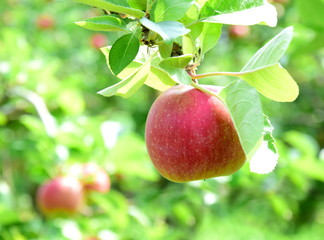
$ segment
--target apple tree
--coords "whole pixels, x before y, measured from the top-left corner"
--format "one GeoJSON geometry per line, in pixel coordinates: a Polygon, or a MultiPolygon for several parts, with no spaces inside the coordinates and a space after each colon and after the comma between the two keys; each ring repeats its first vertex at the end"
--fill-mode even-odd
{"type": "Polygon", "coordinates": [[[275,168],[278,158],[278,154],[272,133],[273,128],[268,117],[262,112],[261,95],[274,101],[281,102],[292,102],[297,98],[299,91],[298,86],[288,72],[281,66],[280,61],[291,41],[293,33],[293,28],[289,27],[282,30],[255,53],[240,70],[234,72],[229,69],[219,72],[197,73],[206,53],[217,46],[218,42],[221,37],[223,25],[249,26],[260,24],[276,28],[277,20],[276,8],[265,0],[230,1],[208,0],[110,0],[74,0],[102,10],[102,15],[75,22],[81,27],[95,31],[109,31],[115,34],[116,40],[109,45],[100,49],[106,58],[108,67],[117,82],[97,93],[107,97],[116,95],[126,98],[131,96],[145,84],[159,91],[164,92],[175,85],[187,85],[220,100],[226,107],[234,124],[239,140],[252,172],[264,174],[270,172],[275,168]],[[223,87],[221,91],[216,92],[202,84],[204,77],[214,77],[229,76],[233,77],[231,83],[223,87]]]}

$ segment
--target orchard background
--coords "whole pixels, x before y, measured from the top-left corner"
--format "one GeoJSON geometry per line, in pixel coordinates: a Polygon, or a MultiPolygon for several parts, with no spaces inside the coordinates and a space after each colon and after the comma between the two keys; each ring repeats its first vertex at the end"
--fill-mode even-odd
{"type": "MultiPolygon", "coordinates": [[[[270,39],[288,26],[294,26],[294,37],[281,63],[295,79],[300,89],[299,98],[294,102],[285,104],[271,101],[262,96],[262,106],[275,128],[274,134],[280,154],[278,165],[272,173],[265,175],[251,173],[247,164],[238,172],[231,176],[180,184],[173,183],[162,178],[152,166],[145,147],[144,136],[145,122],[149,108],[160,92],[144,86],[128,99],[117,97],[106,98],[95,93],[116,82],[108,70],[105,57],[98,48],[114,42],[117,35],[103,32],[95,32],[80,28],[73,22],[101,14],[101,10],[66,0],[49,1],[41,0],[5,0],[0,7],[0,91],[0,240],[51,239],[181,239],[321,239],[324,233],[324,148],[324,42],[322,14],[324,10],[324,0],[295,0],[274,2],[278,12],[278,24],[275,28],[259,25],[252,26],[241,36],[235,36],[228,25],[224,25],[218,45],[206,55],[198,73],[221,71],[239,71],[254,53],[270,39]],[[71,217],[46,218],[40,213],[35,201],[37,188],[49,179],[69,171],[73,165],[94,161],[110,174],[111,190],[107,193],[90,192],[87,198],[86,207],[79,213],[71,217]]],[[[228,77],[204,79],[204,83],[226,85],[233,79],[228,77]]]]}

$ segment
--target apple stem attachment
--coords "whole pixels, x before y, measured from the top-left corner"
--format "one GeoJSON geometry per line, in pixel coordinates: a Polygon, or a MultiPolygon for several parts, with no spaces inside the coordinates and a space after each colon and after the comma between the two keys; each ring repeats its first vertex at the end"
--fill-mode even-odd
{"type": "Polygon", "coordinates": [[[191,84],[191,86],[192,86],[201,91],[211,95],[215,97],[221,101],[222,103],[223,101],[224,100],[220,97],[214,92],[205,88],[198,84],[193,81],[191,84]]]}
{"type": "Polygon", "coordinates": [[[188,73],[192,79],[199,79],[207,77],[216,76],[228,76],[239,77],[240,75],[240,73],[234,72],[216,72],[201,74],[193,74],[193,73],[188,71],[188,73]]]}

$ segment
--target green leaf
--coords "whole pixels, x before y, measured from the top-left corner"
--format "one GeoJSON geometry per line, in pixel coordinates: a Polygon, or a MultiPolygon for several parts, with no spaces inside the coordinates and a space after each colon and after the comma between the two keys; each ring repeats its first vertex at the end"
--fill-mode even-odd
{"type": "Polygon", "coordinates": [[[197,4],[193,4],[188,10],[184,16],[178,21],[182,22],[185,25],[189,24],[194,21],[198,20],[199,16],[199,14],[200,10],[198,5],[197,4]]]}
{"type": "Polygon", "coordinates": [[[189,63],[192,59],[193,56],[189,54],[187,55],[183,55],[174,57],[170,57],[163,60],[160,64],[161,67],[166,67],[181,68],[185,68],[189,63]]]}
{"type": "Polygon", "coordinates": [[[129,97],[137,91],[144,83],[145,82],[150,70],[150,61],[147,61],[132,74],[127,78],[123,80],[112,86],[106,88],[98,92],[100,94],[107,97],[115,95],[117,95],[121,96],[125,98],[129,97]]]}
{"type": "Polygon", "coordinates": [[[110,16],[99,16],[76,22],[76,24],[80,26],[91,30],[100,31],[127,31],[126,25],[125,22],[118,18],[110,16]]]}
{"type": "Polygon", "coordinates": [[[203,6],[201,10],[201,14],[200,18],[203,18],[216,15],[230,13],[244,10],[264,5],[265,1],[263,0],[243,0],[245,1],[239,0],[233,0],[229,1],[219,0],[207,0],[203,6]]]}
{"type": "Polygon", "coordinates": [[[224,88],[219,95],[224,101],[228,109],[233,120],[235,126],[238,132],[239,137],[243,148],[246,155],[249,156],[252,152],[258,145],[262,138],[262,134],[264,127],[264,119],[262,110],[261,103],[259,96],[256,90],[245,82],[240,79],[224,88]]]}
{"type": "Polygon", "coordinates": [[[295,100],[299,93],[298,85],[296,83],[286,70],[277,64],[285,52],[291,42],[293,31],[293,27],[288,27],[282,31],[261,48],[249,61],[243,68],[239,76],[257,89],[263,95],[273,100],[281,102],[290,102],[295,100]]]}
{"type": "Polygon", "coordinates": [[[266,97],[275,101],[282,102],[290,102],[294,101],[297,97],[299,93],[299,89],[297,84],[286,70],[282,68],[280,64],[275,64],[255,70],[246,72],[241,72],[239,75],[240,77],[254,87],[262,94],[266,97]]]}
{"type": "Polygon", "coordinates": [[[240,11],[227,13],[223,14],[219,14],[214,16],[207,17],[202,20],[203,22],[207,22],[227,24],[238,25],[251,25],[260,24],[267,25],[273,27],[277,26],[277,15],[276,8],[272,5],[267,3],[264,5],[242,10],[240,11]]]}
{"type": "Polygon", "coordinates": [[[124,79],[125,79],[132,75],[144,64],[143,62],[139,62],[134,60],[135,61],[133,61],[124,69],[117,75],[118,78],[123,80],[124,79]]]}
{"type": "Polygon", "coordinates": [[[76,0],[74,1],[78,2],[95,7],[109,11],[126,14],[137,18],[140,18],[145,16],[145,12],[142,11],[137,9],[131,8],[127,1],[125,0],[76,0]]]}
{"type": "Polygon", "coordinates": [[[293,33],[293,27],[288,27],[283,30],[273,38],[253,55],[253,56],[243,68],[242,71],[246,71],[251,70],[278,63],[286,51],[292,39],[293,33]]]}
{"type": "MultiPolygon", "coordinates": [[[[150,70],[146,79],[145,82],[146,85],[155,89],[159,91],[164,91],[171,87],[175,85],[176,82],[175,82],[167,72],[159,67],[154,65],[154,58],[151,63],[150,70]]],[[[123,71],[118,74],[118,79],[116,76],[116,80],[126,79],[127,78],[136,73],[136,72],[143,64],[142,60],[138,57],[128,65],[123,71]]],[[[110,50],[109,47],[104,47],[106,48],[101,48],[101,50],[105,56],[108,61],[109,58],[109,54],[110,50]]]]}
{"type": "Polygon", "coordinates": [[[155,32],[160,35],[166,44],[170,44],[178,37],[186,34],[191,31],[190,30],[184,27],[181,23],[173,21],[167,21],[155,23],[146,18],[141,18],[140,21],[145,27],[155,32]]]}
{"type": "Polygon", "coordinates": [[[190,35],[188,34],[189,35],[182,36],[182,50],[183,54],[192,54],[194,55],[198,53],[196,45],[196,43],[190,35]]]}
{"type": "Polygon", "coordinates": [[[274,129],[268,117],[264,116],[265,121],[264,122],[264,130],[262,134],[263,135],[263,139],[259,147],[253,155],[250,161],[250,171],[255,173],[262,174],[266,174],[272,172],[276,166],[278,161],[279,156],[277,147],[276,146],[274,136],[273,138],[272,133],[274,129]]]}
{"type": "Polygon", "coordinates": [[[219,39],[221,35],[221,30],[222,26],[221,24],[204,22],[198,22],[190,27],[192,34],[191,36],[191,33],[187,34],[192,37],[194,43],[195,41],[197,46],[197,47],[201,49],[201,53],[204,54],[210,50],[217,44],[219,39]]]}
{"type": "Polygon", "coordinates": [[[155,1],[151,9],[150,14],[150,19],[155,22],[170,21],[176,21],[184,16],[187,11],[193,3],[195,1],[191,0],[183,0],[179,1],[169,0],[157,0],[159,1],[155,1]]]}
{"type": "Polygon", "coordinates": [[[119,38],[112,46],[109,56],[109,65],[113,73],[116,75],[122,71],[136,56],[138,52],[140,45],[139,40],[136,36],[135,31],[134,33],[125,35],[119,38]]]}
{"type": "Polygon", "coordinates": [[[170,57],[172,52],[173,45],[172,43],[170,44],[163,43],[159,45],[159,52],[161,56],[161,57],[166,58],[170,57]]]}
{"type": "Polygon", "coordinates": [[[173,80],[179,84],[190,85],[192,81],[191,77],[188,74],[185,70],[181,68],[176,68],[168,67],[164,66],[166,67],[162,67],[171,77],[173,80]]]}
{"type": "Polygon", "coordinates": [[[145,82],[146,85],[151,87],[159,91],[165,91],[176,84],[176,83],[167,72],[162,69],[157,67],[151,66],[150,72],[145,82]]]}
{"type": "Polygon", "coordinates": [[[191,84],[192,80],[184,68],[187,66],[192,59],[193,56],[188,54],[189,55],[184,55],[180,56],[167,58],[160,62],[160,67],[166,71],[171,76],[174,81],[180,84],[184,84],[187,85],[191,84]]]}
{"type": "Polygon", "coordinates": [[[141,10],[145,10],[146,8],[147,0],[127,0],[127,1],[130,6],[130,7],[135,8],[141,10]]]}

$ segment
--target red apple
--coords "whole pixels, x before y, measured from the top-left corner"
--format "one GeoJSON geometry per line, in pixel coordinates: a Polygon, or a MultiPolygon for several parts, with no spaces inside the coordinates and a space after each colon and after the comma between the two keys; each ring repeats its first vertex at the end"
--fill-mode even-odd
{"type": "Polygon", "coordinates": [[[75,213],[79,211],[83,204],[83,189],[82,185],[76,178],[70,177],[58,177],[49,181],[44,184],[38,189],[36,202],[41,212],[45,215],[70,215],[75,213]]]}
{"type": "Polygon", "coordinates": [[[230,25],[228,30],[229,34],[230,37],[233,38],[243,38],[249,35],[250,34],[250,30],[249,26],[237,25],[230,25]]]}
{"type": "Polygon", "coordinates": [[[48,15],[42,15],[38,17],[37,22],[37,24],[36,22],[38,28],[41,29],[50,29],[54,27],[55,23],[55,21],[52,16],[48,15]]]}
{"type": "Polygon", "coordinates": [[[110,189],[110,179],[106,171],[105,170],[94,163],[88,163],[82,166],[81,175],[81,181],[83,182],[85,190],[91,190],[99,192],[104,193],[108,192],[110,189]]]}
{"type": "MultiPolygon", "coordinates": [[[[222,102],[216,97],[186,85],[178,85],[169,89],[157,98],[153,104],[149,112],[146,124],[146,143],[149,155],[154,165],[161,175],[170,180],[176,182],[184,182],[215,177],[229,175],[240,169],[244,163],[246,159],[244,152],[240,143],[238,135],[230,116],[228,110],[222,102]]],[[[206,86],[208,89],[217,93],[221,88],[212,86],[206,86]]]]}
{"type": "Polygon", "coordinates": [[[92,35],[90,39],[90,43],[93,48],[100,48],[106,46],[108,43],[107,37],[103,34],[97,33],[99,34],[96,34],[92,35]]]}

